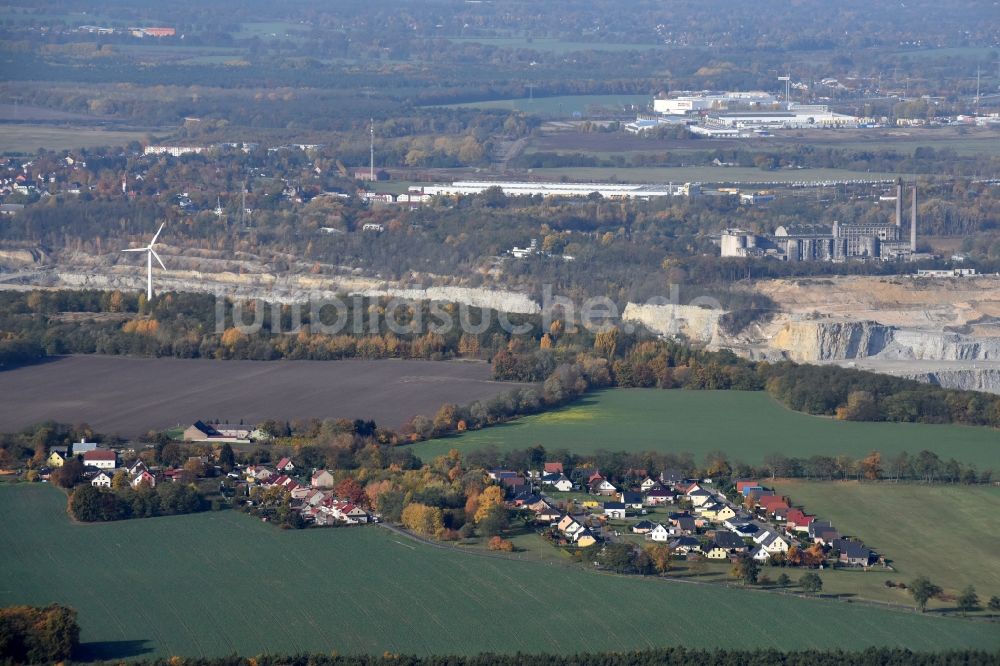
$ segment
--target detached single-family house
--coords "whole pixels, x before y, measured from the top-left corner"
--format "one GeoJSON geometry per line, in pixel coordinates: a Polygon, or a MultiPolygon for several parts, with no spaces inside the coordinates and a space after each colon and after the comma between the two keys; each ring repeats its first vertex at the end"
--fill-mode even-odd
{"type": "Polygon", "coordinates": [[[640,491],[644,493],[655,487],[659,485],[657,481],[647,476],[640,484],[640,491]]]}
{"type": "Polygon", "coordinates": [[[694,490],[690,490],[685,494],[695,507],[698,507],[713,499],[712,494],[698,487],[694,490]]]}
{"type": "Polygon", "coordinates": [[[689,536],[682,536],[675,539],[669,543],[672,551],[680,555],[688,555],[693,553],[702,555],[703,551],[699,542],[696,538],[689,536]]]}
{"type": "Polygon", "coordinates": [[[843,564],[850,566],[855,566],[868,567],[874,557],[872,551],[859,542],[846,539],[838,539],[832,542],[832,547],[839,550],[839,561],[843,564]]]}
{"type": "Polygon", "coordinates": [[[648,540],[656,542],[667,542],[672,537],[671,530],[661,524],[656,524],[656,526],[645,535],[648,540]]]}
{"type": "Polygon", "coordinates": [[[643,508],[643,499],[641,494],[637,492],[623,491],[620,494],[620,501],[626,505],[629,509],[640,510],[643,508]]]}
{"type": "Polygon", "coordinates": [[[645,503],[649,506],[657,506],[665,504],[669,502],[673,502],[676,496],[675,492],[666,488],[661,485],[656,485],[646,491],[646,496],[645,503]]]}
{"type": "Polygon", "coordinates": [[[574,535],[573,540],[578,547],[585,548],[596,544],[597,540],[593,533],[588,529],[585,529],[574,535]]]}
{"type": "Polygon", "coordinates": [[[573,483],[562,473],[547,473],[542,476],[540,480],[543,485],[551,486],[556,490],[562,492],[567,492],[573,489],[573,483]]]}
{"type": "Polygon", "coordinates": [[[332,488],[334,485],[334,477],[328,470],[317,470],[312,475],[310,485],[314,488],[332,488]]]}
{"type": "Polygon", "coordinates": [[[723,548],[731,552],[745,552],[747,548],[745,541],[737,535],[727,531],[716,531],[712,544],[723,548]]]}
{"type": "Polygon", "coordinates": [[[787,538],[777,534],[771,534],[769,537],[759,542],[761,547],[770,554],[786,553],[789,549],[791,544],[787,538]]]}
{"type": "Polygon", "coordinates": [[[556,508],[543,500],[541,500],[531,505],[526,505],[534,512],[536,521],[542,523],[550,523],[559,519],[562,514],[556,508]]]}
{"type": "Polygon", "coordinates": [[[100,488],[111,488],[112,482],[112,475],[103,470],[96,474],[91,481],[92,486],[100,488]]]}
{"type": "Polygon", "coordinates": [[[131,464],[131,465],[127,467],[128,474],[133,477],[139,474],[144,471],[148,471],[148,468],[144,461],[138,459],[131,464]]]}
{"type": "Polygon", "coordinates": [[[282,457],[278,462],[276,468],[278,471],[285,472],[290,472],[294,471],[295,467],[292,461],[289,457],[282,457]]]}
{"type": "Polygon", "coordinates": [[[143,485],[145,485],[151,488],[155,487],[156,483],[156,477],[147,470],[143,470],[131,479],[130,484],[133,488],[137,488],[143,485]]]}
{"type": "Polygon", "coordinates": [[[810,524],[815,520],[815,516],[809,516],[799,509],[791,508],[786,513],[786,528],[794,531],[803,532],[808,532],[810,524]]]}
{"type": "Polygon", "coordinates": [[[593,494],[607,495],[608,496],[617,494],[617,488],[611,483],[605,479],[602,478],[591,483],[590,487],[593,494]]]}
{"type": "Polygon", "coordinates": [[[788,509],[789,506],[786,500],[782,497],[774,495],[762,496],[757,501],[757,506],[761,508],[767,515],[773,515],[774,511],[779,508],[788,509]]]}
{"type": "Polygon", "coordinates": [[[340,511],[343,521],[349,524],[363,524],[369,522],[369,517],[366,511],[360,507],[352,504],[345,505],[340,511]]]}
{"type": "Polygon", "coordinates": [[[562,462],[545,462],[543,468],[544,474],[557,474],[561,475],[565,473],[564,467],[562,462]]]}
{"type": "Polygon", "coordinates": [[[626,504],[619,502],[605,502],[603,506],[604,510],[604,515],[613,519],[624,519],[626,516],[626,504]]]}
{"type": "Polygon", "coordinates": [[[85,466],[91,466],[99,469],[114,470],[117,464],[117,455],[114,451],[98,449],[84,453],[83,459],[85,466]]]}
{"type": "Polygon", "coordinates": [[[673,485],[682,482],[686,476],[679,470],[675,469],[664,469],[659,476],[660,484],[669,485],[673,485]]]}
{"type": "Polygon", "coordinates": [[[524,477],[518,476],[506,476],[500,479],[500,484],[505,488],[510,488],[518,491],[527,485],[527,481],[524,477]]]}
{"type": "Polygon", "coordinates": [[[724,504],[717,502],[711,502],[702,505],[695,510],[706,519],[714,521],[721,522],[733,517],[737,514],[728,504],[724,504]]]}
{"type": "Polygon", "coordinates": [[[558,491],[563,492],[570,492],[573,488],[573,484],[571,480],[564,475],[561,475],[559,479],[552,484],[554,488],[558,491]]]}
{"type": "Polygon", "coordinates": [[[66,446],[53,446],[50,450],[50,454],[47,459],[47,466],[54,468],[62,467],[65,463],[71,457],[66,446]]]}
{"type": "Polygon", "coordinates": [[[643,520],[632,526],[631,531],[636,534],[646,534],[653,530],[656,526],[656,524],[648,520],[643,520]]]}
{"type": "Polygon", "coordinates": [[[751,558],[756,561],[760,563],[764,563],[769,561],[771,556],[769,552],[761,546],[757,546],[751,553],[751,558]]]}
{"type": "Polygon", "coordinates": [[[567,515],[562,518],[557,525],[557,529],[563,534],[571,539],[577,532],[587,529],[580,523],[570,515],[567,515]]]}

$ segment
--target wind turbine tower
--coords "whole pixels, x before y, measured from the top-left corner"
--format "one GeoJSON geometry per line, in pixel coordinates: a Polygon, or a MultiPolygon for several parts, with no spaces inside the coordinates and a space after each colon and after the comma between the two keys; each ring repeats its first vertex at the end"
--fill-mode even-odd
{"type": "Polygon", "coordinates": [[[977,66],[977,85],[975,103],[975,114],[978,118],[979,115],[980,101],[981,98],[980,91],[981,68],[977,66]]]}
{"type": "Polygon", "coordinates": [[[779,81],[785,81],[785,105],[786,109],[788,108],[790,93],[790,76],[787,72],[786,75],[777,77],[779,81]]]}
{"type": "Polygon", "coordinates": [[[370,166],[369,181],[374,182],[375,178],[374,171],[374,122],[372,117],[370,127],[370,166]]]}
{"type": "Polygon", "coordinates": [[[138,248],[134,248],[122,250],[124,252],[147,252],[147,301],[151,300],[153,296],[152,283],[152,260],[154,257],[164,270],[166,270],[165,266],[160,258],[153,249],[155,243],[165,224],[162,224],[151,241],[146,247],[138,248]]]}

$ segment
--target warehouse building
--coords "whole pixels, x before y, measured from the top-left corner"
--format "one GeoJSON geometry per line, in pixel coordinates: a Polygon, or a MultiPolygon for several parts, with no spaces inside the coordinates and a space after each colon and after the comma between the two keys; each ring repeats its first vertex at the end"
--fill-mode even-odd
{"type": "Polygon", "coordinates": [[[517,182],[494,181],[460,181],[447,185],[423,186],[424,195],[444,195],[451,196],[480,194],[492,188],[499,188],[506,196],[548,196],[585,197],[595,193],[607,198],[628,198],[645,199],[668,196],[696,196],[700,191],[698,184],[688,183],[677,185],[590,183],[517,182]]]}

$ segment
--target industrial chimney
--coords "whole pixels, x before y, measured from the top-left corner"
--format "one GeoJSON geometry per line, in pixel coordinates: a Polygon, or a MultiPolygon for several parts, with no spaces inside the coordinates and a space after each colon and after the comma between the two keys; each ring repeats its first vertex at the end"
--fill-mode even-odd
{"type": "Polygon", "coordinates": [[[896,203],[896,210],[895,223],[897,227],[902,227],[901,215],[902,217],[902,187],[901,182],[897,182],[896,203]]]}
{"type": "Polygon", "coordinates": [[[917,219],[917,187],[914,183],[912,190],[911,215],[910,244],[911,252],[915,253],[917,249],[917,233],[916,229],[917,219]]]}

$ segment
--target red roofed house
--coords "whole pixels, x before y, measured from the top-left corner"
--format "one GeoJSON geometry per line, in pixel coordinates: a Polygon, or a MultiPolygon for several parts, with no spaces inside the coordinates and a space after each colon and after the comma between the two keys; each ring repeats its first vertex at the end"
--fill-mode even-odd
{"type": "Polygon", "coordinates": [[[131,486],[135,488],[145,485],[151,488],[155,487],[156,479],[148,470],[143,469],[139,474],[135,475],[130,482],[131,486]]]}
{"type": "Polygon", "coordinates": [[[736,491],[742,494],[745,487],[756,487],[760,485],[757,481],[749,480],[738,480],[736,483],[736,491]]]}
{"type": "Polygon", "coordinates": [[[809,516],[799,509],[792,508],[788,510],[786,517],[786,526],[796,531],[808,532],[809,526],[815,519],[815,516],[809,516]]]}
{"type": "Polygon", "coordinates": [[[294,471],[295,467],[291,459],[287,457],[282,457],[277,464],[277,470],[284,472],[289,472],[294,471]]]}
{"type": "Polygon", "coordinates": [[[94,467],[100,469],[116,469],[117,456],[114,451],[99,449],[94,450],[85,452],[83,457],[85,465],[94,467]]]}
{"type": "Polygon", "coordinates": [[[764,496],[758,500],[757,505],[764,510],[766,514],[771,514],[776,510],[780,508],[785,509],[789,508],[787,501],[783,497],[775,496],[764,496]]]}
{"type": "Polygon", "coordinates": [[[564,472],[563,463],[559,462],[544,462],[544,474],[548,474],[552,473],[563,474],[564,472]]]}

